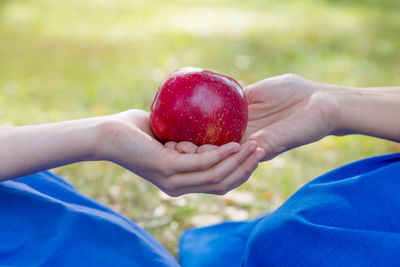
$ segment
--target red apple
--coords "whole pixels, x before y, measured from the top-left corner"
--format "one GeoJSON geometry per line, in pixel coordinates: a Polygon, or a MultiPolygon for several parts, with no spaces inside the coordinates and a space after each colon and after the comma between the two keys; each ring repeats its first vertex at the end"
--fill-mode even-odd
{"type": "Polygon", "coordinates": [[[151,106],[150,117],[151,126],[154,133],[161,142],[174,141],[189,141],[197,145],[209,144],[220,145],[234,141],[239,142],[247,126],[248,114],[247,102],[243,91],[238,82],[231,78],[214,72],[197,68],[186,67],[178,70],[169,75],[164,82],[160,85],[151,106]]]}

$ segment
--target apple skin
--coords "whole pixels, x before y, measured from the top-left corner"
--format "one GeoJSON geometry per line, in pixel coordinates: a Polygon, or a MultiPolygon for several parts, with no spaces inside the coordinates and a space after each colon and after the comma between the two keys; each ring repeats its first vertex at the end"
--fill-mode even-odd
{"type": "Polygon", "coordinates": [[[248,119],[248,110],[247,101],[241,86],[232,78],[203,69],[189,67],[185,67],[178,70],[169,75],[159,87],[151,106],[150,115],[150,121],[152,129],[155,135],[161,142],[174,141],[178,142],[183,141],[189,141],[197,145],[210,144],[219,146],[231,142],[239,142],[246,128],[248,119]]]}

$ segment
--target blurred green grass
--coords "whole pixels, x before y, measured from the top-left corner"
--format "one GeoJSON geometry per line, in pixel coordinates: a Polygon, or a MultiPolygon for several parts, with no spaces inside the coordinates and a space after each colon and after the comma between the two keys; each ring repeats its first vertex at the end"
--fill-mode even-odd
{"type": "MultiPolygon", "coordinates": [[[[357,86],[400,85],[400,3],[396,0],[335,1],[331,0],[242,1],[236,0],[174,0],[170,1],[122,0],[72,0],[68,1],[32,0],[1,0],[0,6],[0,125],[18,125],[51,122],[113,113],[133,108],[148,109],[155,91],[163,78],[170,72],[182,66],[193,66],[211,69],[235,78],[245,85],[273,75],[293,72],[318,81],[357,86]]],[[[253,218],[274,209],[307,181],[336,167],[369,156],[400,151],[400,145],[390,142],[362,136],[328,137],[314,144],[296,149],[260,166],[248,183],[223,197],[200,195],[191,195],[172,199],[159,192],[155,187],[121,168],[105,162],[73,164],[55,170],[86,194],[122,213],[146,228],[172,252],[176,254],[176,244],[179,234],[188,227],[221,221],[253,218]]]]}

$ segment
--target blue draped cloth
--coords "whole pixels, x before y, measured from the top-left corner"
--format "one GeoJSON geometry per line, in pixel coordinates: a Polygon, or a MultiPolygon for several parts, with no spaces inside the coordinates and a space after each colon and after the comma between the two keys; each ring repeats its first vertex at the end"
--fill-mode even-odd
{"type": "Polygon", "coordinates": [[[0,183],[0,266],[15,266],[149,266],[179,266],[175,259],[149,234],[130,220],[85,196],[81,194],[73,187],[59,177],[49,172],[43,172],[14,180],[0,183]]]}
{"type": "MultiPolygon", "coordinates": [[[[190,229],[183,234],[180,243],[179,261],[182,266],[376,266],[397,266],[400,262],[400,167],[400,153],[366,159],[344,166],[319,177],[304,186],[274,212],[251,221],[243,222],[228,222],[204,228],[190,229]]],[[[130,220],[81,194],[73,186],[48,171],[0,183],[0,265],[13,266],[179,266],[176,260],[149,234],[130,220]]]]}
{"type": "Polygon", "coordinates": [[[180,247],[181,265],[186,266],[349,266],[400,266],[400,154],[392,154],[367,159],[350,164],[332,171],[313,180],[299,190],[279,208],[272,213],[251,222],[226,223],[206,228],[188,230],[182,237],[180,247]]]}

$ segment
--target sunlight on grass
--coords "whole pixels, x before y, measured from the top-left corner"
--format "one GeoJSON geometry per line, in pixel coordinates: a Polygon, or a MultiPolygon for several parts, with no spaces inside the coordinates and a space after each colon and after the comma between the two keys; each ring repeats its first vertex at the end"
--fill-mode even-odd
{"type": "MultiPolygon", "coordinates": [[[[246,85],[273,75],[294,72],[317,81],[359,86],[400,85],[400,71],[400,3],[395,0],[338,1],[328,0],[247,1],[233,0],[153,0],[76,0],[64,1],[42,0],[0,1],[0,121],[1,125],[17,125],[49,122],[109,114],[133,108],[148,110],[155,91],[165,76],[179,67],[188,66],[207,68],[233,77],[246,85]]],[[[314,144],[295,149],[261,165],[247,183],[225,196],[191,195],[174,198],[167,197],[151,184],[121,168],[105,162],[74,164],[55,170],[75,185],[79,190],[129,217],[151,232],[173,253],[177,252],[176,244],[179,235],[185,228],[227,220],[251,219],[273,210],[281,204],[306,182],[338,166],[372,155],[398,152],[400,148],[398,144],[369,137],[349,136],[345,137],[328,137],[314,144]]]]}
{"type": "Polygon", "coordinates": [[[143,4],[133,2],[129,5],[124,1],[110,2],[84,1],[80,2],[70,1],[57,4],[42,0],[33,5],[28,2],[17,2],[12,5],[8,5],[3,12],[3,22],[17,28],[21,32],[34,30],[43,38],[53,38],[87,40],[99,40],[111,42],[128,41],[134,41],[141,38],[150,38],[149,34],[180,32],[191,35],[207,37],[224,35],[236,38],[240,38],[243,34],[253,31],[261,30],[267,32],[299,34],[313,30],[330,31],[330,34],[344,31],[348,32],[364,30],[362,13],[357,13],[351,10],[328,8],[326,4],[316,2],[314,5],[304,4],[300,2],[282,2],[278,4],[269,4],[268,10],[256,10],[239,7],[206,6],[199,4],[193,4],[189,6],[173,4],[150,10],[143,8],[143,4]],[[314,25],[315,20],[321,21],[318,25],[314,25]],[[71,15],[61,15],[60,12],[66,13],[71,15]]]}

